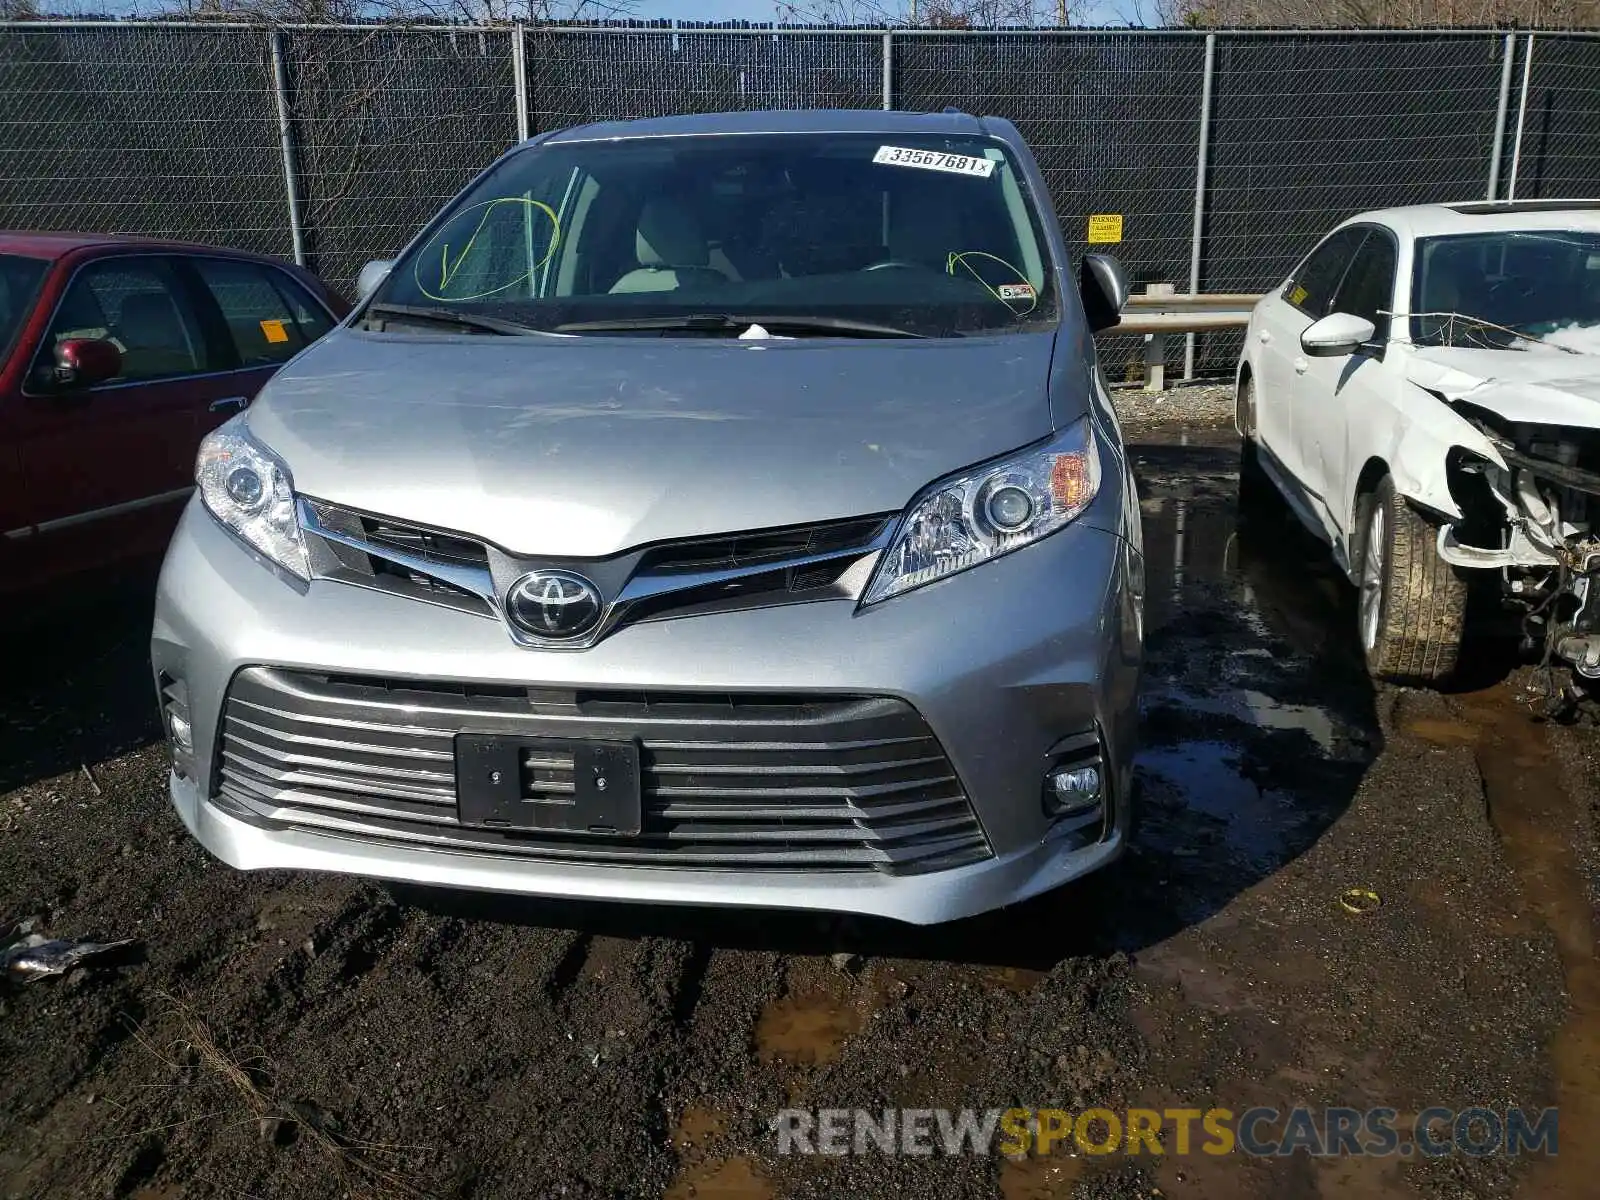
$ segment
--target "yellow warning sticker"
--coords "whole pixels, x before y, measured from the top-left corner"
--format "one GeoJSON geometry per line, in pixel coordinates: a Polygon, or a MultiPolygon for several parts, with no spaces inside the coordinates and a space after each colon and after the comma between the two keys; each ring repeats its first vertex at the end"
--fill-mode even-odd
{"type": "Polygon", "coordinates": [[[283,343],[289,341],[285,320],[280,319],[260,320],[260,327],[268,343],[283,343]]]}
{"type": "Polygon", "coordinates": [[[1288,299],[1291,304],[1298,306],[1304,302],[1308,295],[1308,291],[1303,285],[1295,285],[1288,295],[1288,299]]]}
{"type": "Polygon", "coordinates": [[[1118,212],[1108,214],[1093,214],[1088,217],[1087,230],[1087,243],[1094,244],[1120,243],[1122,239],[1123,215],[1118,212]]]}

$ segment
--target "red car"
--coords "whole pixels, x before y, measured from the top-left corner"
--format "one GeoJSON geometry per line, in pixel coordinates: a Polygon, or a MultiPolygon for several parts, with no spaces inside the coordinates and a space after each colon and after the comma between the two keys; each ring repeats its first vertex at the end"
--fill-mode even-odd
{"type": "Polygon", "coordinates": [[[349,307],[308,272],[270,257],[203,246],[113,236],[0,232],[0,598],[26,591],[83,571],[161,552],[192,486],[195,454],[202,435],[242,409],[282,364],[333,326],[349,307]]]}

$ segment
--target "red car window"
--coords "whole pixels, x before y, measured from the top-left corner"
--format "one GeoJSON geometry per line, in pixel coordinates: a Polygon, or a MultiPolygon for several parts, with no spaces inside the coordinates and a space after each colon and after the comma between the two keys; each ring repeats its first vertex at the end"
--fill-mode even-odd
{"type": "Polygon", "coordinates": [[[284,362],[331,328],[331,320],[285,272],[263,265],[233,260],[198,258],[192,262],[221,311],[243,366],[269,365],[284,362]]]}
{"type": "Polygon", "coordinates": [[[56,345],[69,338],[107,339],[121,351],[123,371],[112,383],[137,382],[223,369],[228,365],[214,362],[196,316],[169,263],[160,257],[138,257],[95,262],[80,270],[66,292],[41,351],[38,370],[50,370],[56,345]]]}

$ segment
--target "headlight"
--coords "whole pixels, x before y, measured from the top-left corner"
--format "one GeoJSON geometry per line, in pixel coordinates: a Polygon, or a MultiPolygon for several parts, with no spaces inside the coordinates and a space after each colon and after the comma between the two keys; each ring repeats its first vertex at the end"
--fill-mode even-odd
{"type": "Polygon", "coordinates": [[[1100,462],[1093,435],[1085,418],[1043,446],[933,484],[914,499],[902,519],[893,540],[881,558],[860,604],[869,605],[996,558],[1047,536],[1080,515],[1096,495],[1100,481],[1100,462]]]}
{"type": "Polygon", "coordinates": [[[286,466],[273,454],[250,437],[240,415],[207,436],[201,444],[196,465],[196,482],[205,506],[215,518],[261,554],[302,580],[309,580],[310,575],[305,548],[296,513],[292,481],[286,466]]]}

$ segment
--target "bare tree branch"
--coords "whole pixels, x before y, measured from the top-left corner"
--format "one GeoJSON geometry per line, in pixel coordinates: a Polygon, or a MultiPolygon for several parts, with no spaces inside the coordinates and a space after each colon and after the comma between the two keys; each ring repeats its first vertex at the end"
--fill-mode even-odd
{"type": "Polygon", "coordinates": [[[777,19],[788,23],[940,28],[977,28],[1076,24],[1087,7],[1087,0],[777,0],[777,19]]]}
{"type": "Polygon", "coordinates": [[[1350,27],[1357,28],[1478,27],[1514,24],[1533,27],[1591,28],[1600,25],[1600,0],[1158,0],[1172,7],[1162,16],[1166,23],[1196,27],[1350,27]]]}

